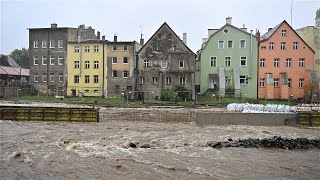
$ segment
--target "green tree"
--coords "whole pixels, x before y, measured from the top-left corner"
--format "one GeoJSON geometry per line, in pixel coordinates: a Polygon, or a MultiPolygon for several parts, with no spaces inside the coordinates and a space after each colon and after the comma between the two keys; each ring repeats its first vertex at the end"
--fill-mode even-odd
{"type": "Polygon", "coordinates": [[[15,49],[15,50],[11,52],[9,56],[15,60],[17,64],[21,66],[23,68],[29,68],[29,54],[28,49],[24,48],[20,49],[15,49]]]}

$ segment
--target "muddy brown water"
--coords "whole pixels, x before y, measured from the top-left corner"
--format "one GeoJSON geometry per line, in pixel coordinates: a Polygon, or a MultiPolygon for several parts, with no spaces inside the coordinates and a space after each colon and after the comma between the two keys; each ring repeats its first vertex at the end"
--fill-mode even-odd
{"type": "Polygon", "coordinates": [[[245,138],[266,138],[276,136],[291,138],[303,137],[308,138],[320,138],[320,128],[272,127],[248,126],[214,126],[200,127],[192,123],[166,123],[146,122],[112,121],[93,123],[43,122],[26,122],[0,121],[0,179],[318,179],[320,175],[320,149],[299,150],[235,148],[215,149],[205,146],[208,141],[224,141],[230,138],[234,139],[245,138]],[[133,148],[128,148],[128,142],[143,144],[147,143],[151,145],[151,149],[133,148]]]}

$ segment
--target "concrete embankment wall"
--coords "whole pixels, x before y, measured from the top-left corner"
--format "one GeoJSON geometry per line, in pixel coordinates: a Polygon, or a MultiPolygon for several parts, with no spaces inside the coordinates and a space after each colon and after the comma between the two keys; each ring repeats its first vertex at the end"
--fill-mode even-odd
{"type": "Polygon", "coordinates": [[[289,123],[293,125],[295,124],[295,120],[296,114],[278,113],[274,114],[268,113],[243,113],[215,112],[197,112],[196,115],[195,120],[196,124],[201,126],[210,125],[242,125],[263,126],[283,126],[288,124],[289,123]],[[291,119],[292,120],[287,120],[287,119],[291,119]]]}

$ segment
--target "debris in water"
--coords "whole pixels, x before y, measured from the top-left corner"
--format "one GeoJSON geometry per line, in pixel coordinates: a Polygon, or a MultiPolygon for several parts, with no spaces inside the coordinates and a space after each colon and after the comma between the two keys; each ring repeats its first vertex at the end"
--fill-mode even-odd
{"type": "Polygon", "coordinates": [[[139,147],[141,148],[151,148],[150,144],[144,144],[139,147]]]}
{"type": "Polygon", "coordinates": [[[22,156],[23,155],[19,152],[13,152],[11,156],[11,158],[18,158],[22,156]]]}
{"type": "Polygon", "coordinates": [[[80,148],[80,144],[78,143],[70,143],[66,148],[67,151],[79,149],[80,148]]]}

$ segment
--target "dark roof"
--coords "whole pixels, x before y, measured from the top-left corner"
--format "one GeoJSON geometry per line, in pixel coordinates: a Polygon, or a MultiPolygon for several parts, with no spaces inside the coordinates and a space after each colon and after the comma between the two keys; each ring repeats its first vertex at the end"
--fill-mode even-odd
{"type": "Polygon", "coordinates": [[[110,41],[106,43],[110,44],[127,44],[138,43],[138,42],[134,40],[132,41],[120,41],[114,42],[116,41],[110,41]]]}
{"type": "Polygon", "coordinates": [[[157,33],[163,26],[167,26],[169,29],[169,30],[173,32],[176,37],[178,37],[178,38],[182,44],[184,44],[185,47],[191,52],[195,55],[197,55],[184,43],[183,42],[179,37],[171,28],[165,21],[159,28],[148,40],[140,49],[138,52],[139,54],[141,50],[142,52],[142,50],[149,42],[157,33]]]}
{"type": "MultiPolygon", "coordinates": [[[[80,43],[105,43],[109,41],[107,40],[103,40],[99,39],[101,40],[97,39],[89,39],[85,40],[81,40],[80,43]]],[[[78,41],[68,41],[68,43],[78,43],[78,41]]]]}
{"type": "Polygon", "coordinates": [[[297,32],[284,20],[285,21],[283,21],[279,24],[273,28],[263,35],[261,37],[261,42],[267,41],[278,29],[282,24],[286,23],[297,36],[307,45],[309,49],[311,49],[315,54],[315,51],[305,42],[303,38],[301,38],[297,32]]]}
{"type": "Polygon", "coordinates": [[[0,65],[4,66],[15,67],[20,67],[15,61],[15,60],[10,57],[11,56],[1,54],[0,57],[0,65]]]}
{"type": "Polygon", "coordinates": [[[27,28],[27,30],[50,30],[48,29],[52,30],[57,29],[61,30],[68,29],[76,29],[78,28],[70,27],[60,27],[54,28],[49,27],[45,28],[27,28]]]}

